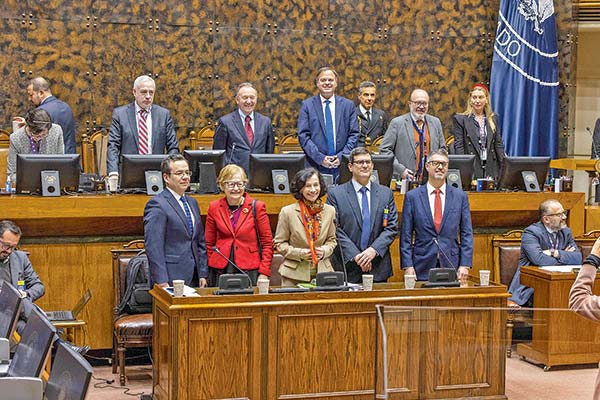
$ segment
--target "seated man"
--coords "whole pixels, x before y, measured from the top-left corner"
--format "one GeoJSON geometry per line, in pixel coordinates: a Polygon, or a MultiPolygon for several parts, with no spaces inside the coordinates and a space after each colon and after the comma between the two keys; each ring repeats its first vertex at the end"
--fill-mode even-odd
{"type": "Polygon", "coordinates": [[[558,200],[550,199],[541,203],[539,207],[540,220],[525,229],[522,236],[519,266],[509,286],[509,292],[513,295],[508,300],[509,307],[532,306],[534,289],[521,285],[520,280],[520,266],[581,265],[582,255],[573,238],[570,228],[566,227],[567,215],[562,205],[558,200]]]}

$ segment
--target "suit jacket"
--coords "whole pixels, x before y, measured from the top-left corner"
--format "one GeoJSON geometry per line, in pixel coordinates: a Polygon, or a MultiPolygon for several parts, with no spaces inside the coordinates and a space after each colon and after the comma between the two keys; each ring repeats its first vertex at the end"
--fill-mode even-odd
{"type": "Polygon", "coordinates": [[[219,119],[214,136],[213,149],[222,149],[226,150],[225,159],[225,164],[235,164],[240,166],[249,174],[249,160],[250,154],[273,153],[275,144],[274,136],[271,123],[271,119],[259,113],[254,112],[254,139],[252,144],[249,143],[247,135],[238,110],[224,116],[219,119]]]}
{"type": "Polygon", "coordinates": [[[455,154],[468,154],[475,155],[475,178],[484,178],[490,176],[496,179],[499,175],[501,166],[505,156],[505,152],[501,134],[499,129],[497,117],[493,116],[495,124],[495,130],[492,130],[488,117],[486,123],[487,141],[486,145],[487,155],[487,161],[484,169],[481,158],[479,126],[473,115],[457,114],[453,116],[453,126],[452,133],[455,139],[454,144],[455,154]]]}
{"type": "Polygon", "coordinates": [[[271,265],[273,254],[273,239],[265,203],[261,201],[256,201],[256,226],[252,212],[252,203],[254,199],[246,194],[239,219],[234,230],[231,224],[229,208],[225,197],[211,202],[207,213],[205,233],[209,268],[224,269],[228,263],[222,256],[212,250],[213,246],[217,247],[221,253],[229,258],[232,246],[234,246],[233,262],[244,270],[257,270],[261,274],[271,276],[271,265]],[[258,240],[260,240],[261,254],[259,254],[259,245],[258,240]]]}
{"type": "Polygon", "coordinates": [[[26,252],[15,250],[9,257],[9,265],[11,277],[11,285],[18,289],[18,280],[25,280],[25,290],[27,297],[23,299],[21,311],[17,325],[17,330],[20,334],[25,326],[31,311],[36,307],[33,303],[45,294],[45,288],[39,277],[33,268],[26,252]]]}
{"type": "Polygon", "coordinates": [[[405,195],[402,213],[400,248],[402,269],[414,266],[418,280],[427,280],[429,268],[435,268],[439,260],[440,267],[456,269],[461,266],[472,267],[473,236],[469,203],[466,193],[449,185],[446,185],[446,196],[440,233],[436,231],[430,206],[426,184],[410,191],[405,195]],[[438,241],[439,247],[435,244],[434,239],[438,241]]]}
{"type": "Polygon", "coordinates": [[[173,279],[183,279],[189,286],[196,270],[198,278],[206,278],[208,274],[206,247],[203,228],[198,203],[193,197],[186,196],[191,212],[194,217],[194,228],[193,235],[190,234],[185,214],[178,201],[169,190],[165,190],[151,198],[146,204],[144,212],[144,232],[145,246],[148,259],[151,278],[151,283],[167,283],[172,284],[173,279]]]}
{"type": "MultiPolygon", "coordinates": [[[[7,160],[7,176],[10,176],[12,182],[16,182],[16,172],[17,168],[16,164],[17,154],[31,154],[31,145],[28,134],[26,134],[25,127],[21,127],[10,135],[10,141],[9,152],[7,160]]],[[[39,154],[64,154],[63,136],[61,127],[56,124],[52,124],[47,137],[41,140],[39,150],[39,154]]]]}
{"type": "Polygon", "coordinates": [[[599,117],[596,121],[593,133],[592,139],[592,143],[591,158],[596,159],[600,158],[600,119],[599,117]]]}
{"type": "MultiPolygon", "coordinates": [[[[358,283],[362,282],[363,271],[354,260],[357,254],[366,249],[360,249],[360,243],[362,228],[362,216],[357,196],[351,181],[344,184],[331,188],[326,202],[334,206],[337,216],[337,228],[336,232],[338,244],[331,259],[336,270],[344,271],[342,259],[345,263],[349,282],[358,283]]],[[[372,182],[370,193],[371,224],[370,228],[369,247],[374,248],[378,255],[372,261],[372,270],[367,274],[374,274],[374,281],[385,281],[393,274],[389,248],[398,234],[398,215],[392,191],[387,187],[372,182]]]]}
{"type": "Polygon", "coordinates": [[[377,109],[373,107],[371,110],[371,122],[369,123],[366,116],[362,114],[359,106],[357,104],[356,109],[359,127],[360,132],[356,147],[365,147],[365,141],[367,136],[371,138],[371,141],[375,140],[376,138],[385,134],[388,124],[387,117],[383,111],[384,110],[377,109]]]}
{"type": "MultiPolygon", "coordinates": [[[[114,109],[112,116],[112,124],[108,134],[107,157],[107,172],[118,172],[120,164],[119,156],[123,154],[138,154],[138,132],[134,102],[114,109]]],[[[154,104],[151,109],[152,127],[152,154],[170,154],[179,152],[178,143],[174,128],[174,124],[170,114],[169,110],[154,104]]]]}
{"type": "MultiPolygon", "coordinates": [[[[277,227],[274,239],[274,247],[276,252],[284,256],[285,259],[279,270],[280,275],[287,278],[306,282],[310,282],[310,261],[300,257],[300,250],[307,249],[308,245],[306,234],[301,218],[300,207],[298,202],[297,202],[282,208],[279,215],[277,227]]],[[[321,214],[320,231],[314,247],[324,247],[324,257],[318,262],[317,271],[321,272],[334,271],[330,259],[330,258],[337,243],[336,239],[335,218],[335,210],[331,205],[325,204],[321,214]]]]}
{"type": "Polygon", "coordinates": [[[62,128],[64,147],[64,154],[73,154],[77,153],[76,144],[75,123],[72,111],[69,105],[53,96],[49,96],[42,102],[38,108],[46,110],[52,118],[52,122],[57,124],[62,128]]]}
{"type": "Polygon", "coordinates": [[[582,264],[582,255],[573,238],[570,228],[566,227],[557,232],[559,256],[557,259],[542,252],[552,248],[549,233],[541,221],[539,221],[525,228],[522,237],[519,265],[511,282],[509,287],[509,291],[513,296],[509,299],[523,306],[530,299],[535,289],[524,286],[520,282],[520,266],[578,265],[582,264]],[[570,246],[574,247],[578,250],[571,252],[563,250],[570,246]]]}
{"type": "MultiPolygon", "coordinates": [[[[298,120],[298,138],[301,146],[306,155],[306,166],[311,166],[317,169],[322,173],[338,175],[338,168],[330,169],[326,168],[321,165],[328,152],[328,148],[325,133],[325,120],[320,95],[317,95],[303,101],[298,120]]],[[[356,114],[356,108],[351,101],[343,97],[335,95],[335,127],[336,137],[335,154],[341,161],[342,155],[349,155],[350,151],[355,148],[358,140],[359,133],[358,122],[356,114]]]]}
{"type": "MultiPolygon", "coordinates": [[[[414,139],[414,129],[412,121],[411,114],[408,113],[392,119],[385,134],[380,146],[380,154],[394,154],[395,158],[394,163],[394,175],[400,178],[406,168],[415,172],[416,161],[416,148],[417,144],[414,139]]],[[[430,136],[430,152],[442,148],[446,148],[441,122],[437,117],[427,114],[425,118],[430,136]]]]}

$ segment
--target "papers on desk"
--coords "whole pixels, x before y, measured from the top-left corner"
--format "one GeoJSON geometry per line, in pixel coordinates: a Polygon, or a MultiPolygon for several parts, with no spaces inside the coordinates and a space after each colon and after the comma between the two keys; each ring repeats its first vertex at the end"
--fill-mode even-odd
{"type": "Polygon", "coordinates": [[[557,265],[555,266],[545,266],[539,267],[542,269],[549,272],[564,272],[569,273],[573,272],[573,269],[580,269],[582,265],[557,265]]]}
{"type": "MultiPolygon", "coordinates": [[[[195,291],[197,290],[193,288],[186,285],[184,285],[184,289],[183,296],[186,297],[202,297],[195,291]]],[[[174,292],[172,286],[168,287],[165,287],[164,290],[165,290],[172,296],[174,296],[174,292]]]]}

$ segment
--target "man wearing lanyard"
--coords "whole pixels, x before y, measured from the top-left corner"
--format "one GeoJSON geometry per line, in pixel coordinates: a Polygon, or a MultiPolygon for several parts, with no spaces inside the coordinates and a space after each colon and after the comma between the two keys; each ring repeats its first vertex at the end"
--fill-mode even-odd
{"type": "Polygon", "coordinates": [[[428,154],[436,150],[446,148],[441,122],[437,117],[427,114],[429,103],[429,96],[427,92],[421,89],[415,89],[411,94],[409,102],[410,112],[395,118],[391,121],[380,146],[380,154],[394,154],[394,175],[398,178],[416,179],[422,182],[425,181],[425,164],[428,154]]]}
{"type": "Polygon", "coordinates": [[[509,307],[532,306],[534,289],[524,286],[520,282],[520,266],[582,265],[582,255],[573,238],[571,230],[566,226],[567,215],[561,203],[553,198],[541,203],[539,207],[540,220],[525,229],[522,236],[519,266],[509,287],[509,292],[513,295],[508,300],[509,307]]]}

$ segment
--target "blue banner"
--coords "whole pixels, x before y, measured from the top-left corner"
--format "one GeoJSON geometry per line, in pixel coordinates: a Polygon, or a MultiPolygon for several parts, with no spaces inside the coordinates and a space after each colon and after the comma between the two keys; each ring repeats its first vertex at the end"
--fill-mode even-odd
{"type": "Polygon", "coordinates": [[[490,89],[493,109],[499,115],[499,122],[507,154],[513,156],[550,156],[557,159],[558,151],[558,60],[556,26],[555,22],[553,0],[501,0],[499,13],[498,26],[495,40],[490,89]]]}

